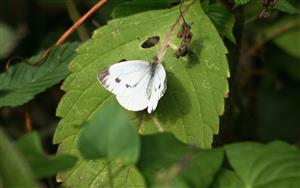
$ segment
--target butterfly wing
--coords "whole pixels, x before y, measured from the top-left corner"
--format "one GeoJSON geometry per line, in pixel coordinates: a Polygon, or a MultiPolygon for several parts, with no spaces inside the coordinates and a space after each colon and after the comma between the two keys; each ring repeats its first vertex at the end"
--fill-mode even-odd
{"type": "Polygon", "coordinates": [[[106,69],[99,73],[98,77],[98,81],[108,90],[114,94],[118,96],[118,95],[123,96],[129,96],[137,85],[149,72],[151,68],[150,63],[146,61],[138,60],[133,60],[129,61],[126,61],[114,64],[110,66],[106,69]]]}
{"type": "Polygon", "coordinates": [[[149,73],[145,75],[142,79],[136,86],[133,90],[130,95],[126,96],[122,95],[117,95],[116,97],[118,101],[122,106],[128,110],[135,111],[139,111],[144,109],[147,108],[147,107],[149,103],[149,98],[147,94],[147,89],[149,81],[151,76],[150,71],[149,73]]]}
{"type": "Polygon", "coordinates": [[[152,78],[152,85],[149,87],[153,87],[151,89],[151,93],[149,101],[147,110],[149,114],[150,113],[153,112],[156,108],[159,100],[164,94],[167,87],[166,82],[167,84],[166,74],[165,70],[162,64],[157,64],[154,75],[152,78]]]}
{"type": "Polygon", "coordinates": [[[148,113],[153,112],[156,108],[159,100],[163,95],[166,89],[166,72],[161,64],[157,64],[156,68],[152,70],[153,65],[146,61],[138,60],[132,60],[119,63],[112,65],[103,71],[98,75],[98,80],[106,89],[115,94],[118,101],[122,106],[128,110],[135,111],[139,111],[144,109],[148,107],[148,113]]]}

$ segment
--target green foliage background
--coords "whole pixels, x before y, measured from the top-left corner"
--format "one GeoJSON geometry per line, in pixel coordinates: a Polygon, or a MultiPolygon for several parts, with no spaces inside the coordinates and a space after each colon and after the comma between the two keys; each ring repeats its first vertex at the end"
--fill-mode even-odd
{"type": "Polygon", "coordinates": [[[180,3],[176,0],[121,0],[110,0],[86,21],[77,34],[73,34],[68,42],[54,49],[45,61],[40,61],[43,51],[50,47],[72,23],[76,16],[85,12],[97,2],[96,0],[35,1],[27,2],[14,0],[0,2],[1,21],[0,26],[0,71],[0,154],[0,187],[59,187],[221,187],[299,187],[300,171],[299,135],[300,127],[298,119],[300,69],[300,29],[299,2],[295,0],[278,0],[274,6],[264,7],[259,0],[206,0],[186,1],[182,6],[185,20],[191,24],[192,39],[188,56],[176,60],[174,53],[182,42],[176,35],[182,24],[176,26],[163,61],[167,74],[167,90],[154,113],[130,112],[120,107],[114,96],[99,84],[96,77],[101,70],[123,59],[140,59],[151,61],[158,51],[180,14],[180,3]],[[150,36],[160,36],[160,42],[153,47],[146,49],[140,46],[150,36]],[[269,11],[270,16],[262,19],[258,18],[262,11],[269,11]],[[8,11],[9,7],[14,9],[15,15],[8,11]],[[14,180],[16,175],[22,178],[14,180]]]}

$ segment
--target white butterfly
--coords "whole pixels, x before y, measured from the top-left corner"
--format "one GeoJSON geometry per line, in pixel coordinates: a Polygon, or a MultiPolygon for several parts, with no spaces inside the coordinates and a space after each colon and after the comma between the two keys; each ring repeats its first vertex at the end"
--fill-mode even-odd
{"type": "Polygon", "coordinates": [[[156,108],[159,100],[164,94],[167,87],[166,84],[166,73],[164,68],[162,64],[153,62],[153,63],[148,62],[143,60],[133,60],[117,63],[112,65],[98,74],[98,81],[109,91],[116,95],[117,100],[122,106],[128,110],[135,111],[139,111],[147,108],[148,113],[153,112],[156,108]]]}

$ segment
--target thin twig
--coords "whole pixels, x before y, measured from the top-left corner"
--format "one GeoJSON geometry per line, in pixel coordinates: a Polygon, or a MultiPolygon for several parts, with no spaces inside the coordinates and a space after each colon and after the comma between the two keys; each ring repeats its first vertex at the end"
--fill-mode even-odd
{"type": "Polygon", "coordinates": [[[184,9],[184,10],[176,21],[174,25],[172,27],[170,31],[167,35],[157,55],[157,59],[156,63],[162,63],[163,59],[167,49],[169,46],[171,42],[173,36],[177,27],[181,24],[182,24],[183,18],[187,13],[191,11],[192,6],[196,1],[194,0],[188,7],[184,9]]]}
{"type": "Polygon", "coordinates": [[[108,0],[101,0],[96,4],[85,14],[72,25],[57,41],[54,46],[51,47],[46,50],[43,55],[41,60],[37,62],[40,62],[46,58],[47,58],[49,54],[52,50],[55,47],[60,45],[75,31],[80,27],[85,20],[98,10],[101,6],[105,4],[108,0]]]}
{"type": "Polygon", "coordinates": [[[298,25],[299,25],[299,19],[295,20],[297,21],[290,22],[285,25],[281,27],[279,27],[266,35],[265,37],[261,38],[259,38],[251,48],[247,49],[247,51],[243,56],[248,59],[249,58],[254,57],[257,52],[260,49],[269,41],[281,34],[289,30],[298,25]]]}
{"type": "Polygon", "coordinates": [[[29,107],[27,106],[25,106],[24,119],[25,127],[27,131],[28,132],[32,132],[32,122],[29,112],[29,107]]]}
{"type": "Polygon", "coordinates": [[[58,40],[55,45],[57,45],[57,46],[63,43],[67,38],[68,37],[89,17],[104,4],[108,1],[106,0],[101,0],[96,4],[85,14],[78,20],[73,25],[73,26],[68,29],[58,40]]]}
{"type": "MultiPolygon", "coordinates": [[[[65,4],[70,17],[73,22],[73,23],[77,23],[75,22],[81,18],[79,17],[81,17],[79,12],[76,7],[76,5],[74,1],[75,0],[65,0],[65,4]]],[[[89,39],[89,35],[87,30],[85,26],[84,28],[84,25],[83,25],[78,28],[77,32],[81,41],[85,41],[89,39]]]]}

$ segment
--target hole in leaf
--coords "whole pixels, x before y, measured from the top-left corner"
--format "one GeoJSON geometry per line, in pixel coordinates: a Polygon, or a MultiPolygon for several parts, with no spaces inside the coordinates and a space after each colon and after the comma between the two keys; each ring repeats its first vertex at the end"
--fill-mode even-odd
{"type": "Polygon", "coordinates": [[[160,37],[158,36],[154,36],[152,37],[148,37],[148,39],[140,46],[143,48],[150,48],[156,45],[159,41],[160,37]]]}

